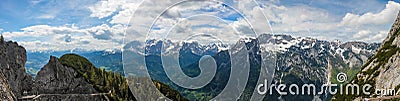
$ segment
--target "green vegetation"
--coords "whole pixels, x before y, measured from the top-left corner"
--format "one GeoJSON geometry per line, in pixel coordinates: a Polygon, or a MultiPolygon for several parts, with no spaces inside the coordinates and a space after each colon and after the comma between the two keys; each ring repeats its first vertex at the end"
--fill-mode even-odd
{"type": "Polygon", "coordinates": [[[134,98],[132,94],[129,89],[128,85],[125,78],[119,74],[111,72],[108,72],[103,69],[99,69],[94,67],[94,65],[85,58],[75,54],[65,54],[58,60],[65,66],[71,67],[73,68],[85,78],[89,81],[88,82],[92,84],[95,89],[101,92],[107,92],[111,91],[111,95],[108,97],[112,100],[124,101],[129,100],[134,100],[134,98]]]}
{"type": "Polygon", "coordinates": [[[182,96],[179,92],[171,88],[167,85],[155,80],[153,80],[153,82],[157,89],[167,97],[171,99],[171,100],[178,101],[188,101],[187,99],[182,96]]]}
{"type": "Polygon", "coordinates": [[[160,91],[163,94],[168,98],[175,101],[188,101],[188,99],[184,98],[178,91],[171,88],[167,85],[155,80],[151,80],[150,78],[143,77],[139,77],[128,75],[127,76],[128,81],[129,79],[129,84],[132,90],[133,94],[135,94],[135,95],[138,100],[145,99],[149,101],[158,101],[164,99],[162,98],[158,98],[159,96],[163,96],[156,92],[160,91]],[[150,89],[153,87],[154,84],[158,91],[152,92],[154,90],[150,89]]]}
{"type": "MultiPolygon", "coordinates": [[[[60,57],[59,61],[65,66],[71,67],[73,68],[90,83],[92,84],[95,89],[101,92],[105,93],[111,91],[111,95],[109,96],[110,100],[117,101],[119,101],[136,100],[133,95],[128,85],[127,79],[123,76],[118,73],[111,72],[107,71],[104,68],[106,67],[99,68],[95,68],[95,67],[90,61],[83,57],[75,54],[66,54],[60,57]]],[[[153,80],[153,84],[167,97],[175,101],[188,101],[187,99],[182,96],[179,92],[169,87],[169,86],[158,81],[153,80]]],[[[145,96],[152,95],[147,91],[136,91],[139,89],[132,89],[132,91],[137,92],[144,92],[142,93],[146,95],[138,95],[141,96],[145,96]]],[[[153,85],[149,83],[145,85],[153,85]]],[[[134,82],[134,80],[129,79],[131,80],[130,81],[134,82]]]]}
{"type": "MultiPolygon", "coordinates": [[[[368,62],[362,66],[362,70],[363,69],[370,65],[374,67],[369,68],[365,71],[361,71],[358,73],[367,76],[368,76],[368,78],[364,80],[365,79],[354,78],[351,80],[355,83],[359,85],[372,84],[370,85],[375,86],[375,82],[374,78],[378,76],[380,72],[378,68],[382,68],[386,63],[388,63],[390,58],[397,53],[400,52],[400,47],[399,49],[396,45],[392,45],[392,43],[394,40],[399,34],[399,29],[393,29],[395,30],[393,35],[385,42],[372,58],[370,58],[368,62]],[[375,65],[371,65],[371,63],[377,64],[375,65]]],[[[337,101],[349,100],[354,99],[358,97],[368,98],[371,96],[369,95],[365,95],[361,93],[360,95],[340,95],[338,94],[333,97],[336,99],[331,99],[334,101],[339,100],[337,101]]],[[[373,88],[369,91],[371,92],[375,92],[375,89],[373,88]]],[[[396,89],[400,88],[400,86],[397,86],[396,89]]]]}
{"type": "Polygon", "coordinates": [[[0,43],[4,43],[4,39],[2,34],[0,37],[0,43]]]}

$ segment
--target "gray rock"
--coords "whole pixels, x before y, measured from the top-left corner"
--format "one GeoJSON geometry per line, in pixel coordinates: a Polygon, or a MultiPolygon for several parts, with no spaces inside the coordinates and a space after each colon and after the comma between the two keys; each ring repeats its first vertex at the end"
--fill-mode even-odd
{"type": "Polygon", "coordinates": [[[33,89],[31,89],[33,81],[32,77],[25,72],[26,52],[26,50],[21,46],[20,46],[15,42],[5,42],[3,38],[1,38],[0,47],[0,71],[4,74],[5,78],[7,78],[9,84],[13,92],[15,93],[16,97],[21,97],[24,91],[29,92],[33,89]]]}
{"type": "Polygon", "coordinates": [[[41,94],[41,95],[38,100],[50,100],[48,101],[57,100],[94,100],[98,101],[99,100],[103,100],[104,96],[93,96],[89,94],[95,94],[99,93],[91,84],[87,82],[87,80],[71,67],[64,66],[60,63],[56,57],[51,56],[49,62],[38,72],[35,83],[34,88],[36,94],[41,94]]]}
{"type": "MultiPolygon", "coordinates": [[[[362,83],[367,83],[373,85],[374,85],[374,89],[394,89],[397,91],[396,87],[400,87],[400,53],[400,19],[400,13],[399,13],[391,29],[388,34],[388,36],[383,42],[377,54],[375,54],[373,58],[371,58],[369,63],[364,67],[363,66],[362,72],[358,73],[357,75],[357,79],[352,81],[354,82],[353,83],[361,82],[362,83]]],[[[369,96],[373,98],[373,95],[369,96]]]]}
{"type": "Polygon", "coordinates": [[[15,95],[14,95],[13,91],[12,91],[7,79],[0,70],[0,100],[3,101],[12,101],[16,99],[15,95]]]}
{"type": "Polygon", "coordinates": [[[100,93],[94,89],[92,85],[86,81],[87,80],[78,74],[73,68],[64,66],[60,63],[56,57],[50,57],[49,63],[43,67],[36,77],[35,81],[32,76],[27,74],[25,70],[26,56],[26,51],[24,47],[20,46],[15,42],[5,42],[2,36],[0,38],[0,101],[11,101],[15,100],[29,96],[35,96],[40,95],[36,100],[52,101],[57,100],[61,100],[66,101],[75,100],[81,101],[89,100],[93,100],[97,101],[106,100],[106,97],[103,95],[95,95],[100,93]]]}

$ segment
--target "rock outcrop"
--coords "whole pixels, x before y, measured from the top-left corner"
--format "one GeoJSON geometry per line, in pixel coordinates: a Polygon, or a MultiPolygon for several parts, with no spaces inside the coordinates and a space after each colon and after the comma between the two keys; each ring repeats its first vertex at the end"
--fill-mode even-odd
{"type": "Polygon", "coordinates": [[[4,75],[4,76],[7,80],[12,90],[16,97],[20,97],[22,96],[24,92],[30,92],[32,89],[33,80],[31,76],[27,74],[25,70],[26,54],[26,50],[15,42],[7,41],[9,42],[4,41],[3,37],[1,37],[0,42],[0,70],[4,75]]]}
{"type": "Polygon", "coordinates": [[[367,83],[373,85],[375,89],[393,89],[400,85],[400,76],[399,78],[400,72],[400,43],[399,45],[400,39],[400,32],[399,34],[400,28],[400,12],[399,15],[396,20],[391,29],[388,36],[383,42],[383,43],[380,48],[377,52],[364,67],[361,72],[357,76],[358,78],[353,82],[356,83],[358,82],[363,83],[367,83]]]}
{"type": "Polygon", "coordinates": [[[24,47],[20,46],[15,42],[5,42],[2,36],[0,38],[0,100],[2,101],[24,99],[32,99],[26,96],[30,96],[39,97],[34,100],[95,100],[97,101],[102,100],[106,100],[105,96],[100,94],[97,90],[93,88],[91,84],[76,71],[70,67],[64,66],[60,63],[56,57],[52,57],[47,65],[43,67],[36,77],[35,81],[32,76],[27,74],[25,70],[26,56],[26,51],[24,47]],[[92,94],[99,94],[97,95],[90,95],[92,94]]]}
{"type": "MultiPolygon", "coordinates": [[[[116,101],[136,101],[136,100],[129,88],[126,78],[118,73],[110,72],[97,68],[87,59],[76,54],[66,54],[59,58],[59,59],[51,55],[48,62],[38,73],[34,79],[25,72],[26,55],[26,51],[24,47],[20,46],[15,42],[5,42],[2,36],[0,38],[0,101],[28,100],[51,101],[105,101],[109,100],[116,101]]],[[[159,88],[167,94],[167,97],[171,97],[171,99],[176,99],[186,101],[187,99],[183,98],[178,92],[165,85],[159,88]]]]}
{"type": "Polygon", "coordinates": [[[80,74],[72,68],[70,67],[64,66],[60,63],[56,57],[51,56],[49,61],[38,73],[35,79],[35,91],[40,94],[88,94],[99,93],[91,86],[90,82],[89,84],[84,77],[80,76],[80,74]]]}
{"type": "Polygon", "coordinates": [[[40,94],[41,96],[37,99],[40,100],[82,100],[80,101],[94,100],[96,101],[105,100],[105,96],[99,95],[92,95],[94,94],[98,94],[99,92],[94,89],[92,85],[82,76],[75,70],[71,67],[68,67],[63,65],[59,62],[58,58],[51,56],[49,61],[38,73],[35,79],[35,83],[34,88],[35,94],[40,94]]]}
{"type": "Polygon", "coordinates": [[[353,84],[364,85],[368,84],[373,86],[369,92],[374,92],[368,95],[364,94],[360,95],[339,95],[335,96],[333,100],[346,100],[358,98],[374,98],[378,96],[392,96],[396,94],[389,95],[391,94],[385,95],[376,95],[375,91],[379,89],[384,89],[388,90],[393,89],[396,91],[400,88],[400,35],[400,12],[397,18],[387,36],[374,56],[370,58],[366,64],[364,64],[360,72],[358,73],[356,78],[349,83],[353,84]]]}
{"type": "Polygon", "coordinates": [[[16,98],[9,84],[7,79],[0,70],[0,100],[3,101],[11,101],[16,99],[16,98]]]}

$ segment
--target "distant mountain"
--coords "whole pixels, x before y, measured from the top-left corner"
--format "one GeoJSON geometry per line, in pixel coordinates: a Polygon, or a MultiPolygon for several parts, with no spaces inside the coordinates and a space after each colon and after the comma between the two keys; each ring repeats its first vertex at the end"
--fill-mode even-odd
{"type": "MultiPolygon", "coordinates": [[[[300,84],[314,84],[319,87],[328,82],[337,82],[335,78],[328,80],[328,76],[335,77],[340,72],[345,72],[351,79],[359,71],[361,66],[373,55],[380,44],[376,43],[352,42],[344,42],[336,41],[330,42],[311,38],[301,37],[295,37],[288,35],[279,35],[263,34],[256,38],[245,38],[241,39],[236,43],[245,43],[247,49],[249,53],[250,64],[251,66],[249,81],[248,85],[241,99],[249,99],[256,84],[259,72],[259,68],[261,63],[261,51],[268,52],[275,52],[277,56],[277,66],[273,83],[300,84]]],[[[229,44],[216,44],[202,45],[195,42],[175,42],[168,40],[148,40],[144,45],[137,42],[128,43],[124,48],[125,51],[145,56],[146,65],[152,79],[158,80],[171,86],[179,91],[186,97],[192,100],[207,100],[219,93],[227,82],[229,77],[231,64],[228,50],[239,50],[229,46],[229,44]],[[217,61],[217,73],[211,82],[210,85],[198,90],[190,90],[181,88],[168,79],[161,64],[161,52],[167,57],[174,54],[179,53],[179,63],[186,75],[193,77],[199,75],[200,71],[198,67],[199,58],[205,55],[211,55],[217,61]],[[196,94],[200,96],[192,96],[196,94]]],[[[281,96],[275,93],[274,95],[269,95],[264,99],[275,100],[295,100],[299,99],[306,100],[311,100],[315,99],[328,100],[330,95],[306,96],[294,95],[296,96],[281,96]]],[[[230,46],[235,46],[231,44],[230,46]]]]}
{"type": "MultiPolygon", "coordinates": [[[[105,69],[107,71],[113,71],[123,75],[122,58],[122,53],[120,50],[116,50],[108,49],[109,50],[99,51],[86,51],[82,50],[78,51],[74,51],[73,53],[79,54],[89,59],[96,67],[105,69]]],[[[37,72],[49,61],[49,57],[52,56],[60,57],[61,55],[71,53],[70,51],[37,51],[33,52],[29,51],[27,53],[27,61],[26,65],[27,73],[33,75],[31,76],[36,76],[37,72]]]]}
{"type": "MultiPolygon", "coordinates": [[[[260,72],[257,69],[262,61],[260,51],[271,51],[276,53],[277,57],[277,66],[273,83],[299,83],[297,84],[311,83],[321,85],[327,82],[336,82],[336,79],[328,79],[328,76],[335,77],[338,72],[345,72],[352,79],[360,69],[360,68],[376,51],[380,44],[376,43],[353,42],[327,41],[304,37],[295,37],[288,35],[279,35],[263,34],[255,38],[243,38],[237,41],[245,43],[248,50],[252,67],[252,73],[260,72]]],[[[177,42],[169,40],[156,40],[147,40],[144,44],[136,41],[127,44],[123,50],[146,57],[148,68],[153,79],[158,80],[173,87],[180,88],[168,81],[165,74],[161,73],[163,71],[160,58],[162,51],[165,56],[179,53],[179,62],[185,74],[193,77],[199,74],[198,62],[201,57],[205,55],[210,55],[217,59],[219,73],[216,80],[215,86],[225,84],[230,74],[229,73],[231,64],[228,51],[234,44],[213,43],[215,44],[201,44],[195,41],[189,42],[177,42]]],[[[102,51],[94,51],[76,50],[73,52],[81,55],[89,60],[95,67],[104,69],[107,71],[113,71],[125,76],[122,61],[122,51],[109,49],[102,51]]],[[[59,57],[64,54],[72,52],[68,51],[54,51],[32,52],[28,51],[26,67],[28,73],[35,76],[40,69],[49,61],[49,56],[54,56],[59,57]]],[[[288,100],[297,98],[306,99],[312,99],[316,98],[325,99],[329,98],[328,95],[321,95],[316,97],[312,96],[307,96],[281,97],[277,95],[271,95],[270,99],[276,98],[280,98],[288,100]]],[[[259,75],[252,75],[251,78],[257,78],[259,75]]],[[[206,88],[201,92],[207,92],[206,88]]],[[[182,93],[189,96],[189,93],[182,93]]],[[[253,87],[247,87],[251,89],[253,87]]]]}
{"type": "MultiPolygon", "coordinates": [[[[381,95],[375,95],[375,91],[378,89],[394,89],[397,91],[400,87],[400,68],[399,70],[400,64],[400,12],[390,31],[380,47],[374,55],[363,65],[361,71],[357,72],[357,77],[353,79],[350,83],[361,85],[369,84],[373,86],[369,92],[374,92],[369,95],[364,94],[356,95],[341,95],[337,94],[333,100],[352,100],[356,99],[361,100],[360,98],[374,98],[381,95]]],[[[400,100],[399,98],[391,100],[400,100]]],[[[387,95],[390,96],[395,96],[393,95],[387,95]]]]}
{"type": "MultiPolygon", "coordinates": [[[[113,49],[108,49],[101,51],[95,51],[75,50],[73,53],[79,54],[86,58],[91,62],[98,68],[103,68],[107,71],[113,71],[124,75],[123,69],[122,58],[122,54],[121,50],[113,49]]],[[[71,51],[28,51],[27,54],[27,64],[26,62],[27,73],[35,76],[42,66],[43,67],[49,60],[48,56],[53,56],[60,57],[61,55],[71,53],[71,51]]],[[[199,43],[195,42],[179,43],[175,43],[171,41],[167,41],[163,43],[169,46],[167,52],[175,52],[179,47],[177,46],[183,46],[188,49],[183,50],[189,50],[193,53],[198,55],[213,54],[220,52],[222,50],[226,50],[226,46],[219,44],[214,44],[206,46],[201,46],[199,43]]],[[[162,47],[162,41],[153,40],[149,40],[146,44],[151,44],[151,46],[147,46],[153,48],[145,51],[148,54],[157,54],[161,52],[161,50],[154,50],[162,47]]],[[[137,53],[143,54],[144,49],[141,47],[145,45],[138,42],[133,42],[129,45],[135,47],[137,53]]]]}
{"type": "MultiPolygon", "coordinates": [[[[295,38],[290,36],[284,35],[265,35],[259,37],[259,40],[267,40],[261,43],[260,41],[261,45],[271,44],[276,44],[277,58],[277,67],[275,77],[275,83],[278,84],[283,83],[288,85],[293,84],[303,85],[304,84],[313,84],[317,86],[317,91],[321,91],[320,87],[324,84],[329,82],[333,83],[337,83],[336,78],[335,78],[338,73],[343,72],[347,74],[350,78],[354,77],[356,73],[360,70],[361,65],[365,63],[369,57],[371,57],[379,46],[379,44],[375,43],[353,42],[347,42],[343,43],[338,41],[332,42],[320,40],[309,38],[300,38],[302,37],[295,38]],[[330,75],[331,79],[328,79],[330,75]]],[[[297,95],[279,96],[276,91],[275,95],[271,95],[266,98],[272,100],[294,100],[298,99],[307,100],[316,100],[314,99],[329,100],[329,95],[319,95],[315,96],[311,95],[297,95]]]]}
{"type": "MultiPolygon", "coordinates": [[[[256,38],[245,38],[237,40],[245,43],[249,51],[252,68],[256,70],[250,72],[256,73],[258,66],[261,62],[260,51],[271,51],[277,53],[277,65],[276,72],[273,83],[300,83],[298,84],[311,83],[321,85],[327,82],[336,82],[336,78],[328,80],[328,71],[334,78],[338,72],[345,72],[351,79],[359,71],[361,66],[373,55],[380,44],[376,43],[352,42],[345,42],[335,41],[331,42],[305,37],[295,37],[288,35],[279,35],[263,34],[256,38]],[[330,65],[332,70],[328,70],[330,65]]],[[[202,55],[212,55],[218,62],[220,72],[219,83],[214,83],[217,85],[223,84],[228,80],[221,80],[229,77],[229,69],[222,69],[230,67],[230,58],[228,53],[229,45],[220,43],[210,44],[203,45],[197,42],[176,42],[169,40],[149,40],[145,43],[141,43],[136,41],[129,43],[125,46],[124,50],[145,56],[149,67],[152,72],[150,72],[153,79],[158,80],[171,86],[180,89],[166,79],[166,75],[162,74],[162,67],[160,57],[162,50],[166,56],[173,54],[180,53],[179,60],[183,71],[188,75],[193,77],[199,74],[198,61],[202,55]]],[[[118,50],[90,51],[81,50],[73,52],[80,54],[85,57],[97,67],[106,69],[108,71],[113,71],[124,75],[122,60],[122,52],[118,50]]],[[[27,52],[28,60],[26,65],[28,73],[34,75],[45,65],[50,55],[59,56],[66,53],[71,53],[68,51],[50,51],[46,52],[27,52]]],[[[303,99],[314,99],[314,96],[296,96],[303,99]]],[[[325,99],[329,98],[327,95],[322,95],[316,98],[325,99]]],[[[292,99],[296,99],[296,97],[281,97],[288,100],[292,99]]],[[[280,97],[278,95],[271,95],[270,99],[280,97]]],[[[252,78],[257,78],[259,75],[253,75],[252,78]]],[[[208,91],[203,89],[203,92],[208,91]]],[[[247,87],[251,89],[253,87],[247,87]]]]}

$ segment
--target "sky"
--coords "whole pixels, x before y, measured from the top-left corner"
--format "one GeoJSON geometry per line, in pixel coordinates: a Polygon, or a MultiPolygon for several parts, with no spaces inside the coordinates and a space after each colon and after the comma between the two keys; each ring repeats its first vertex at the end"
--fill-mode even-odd
{"type": "Polygon", "coordinates": [[[233,42],[239,38],[248,37],[253,37],[263,33],[276,34],[287,34],[300,37],[310,37],[325,40],[355,41],[372,42],[381,42],[386,36],[400,9],[399,1],[371,0],[366,1],[362,0],[220,0],[221,2],[206,1],[204,2],[192,1],[177,3],[181,0],[109,0],[68,0],[64,1],[58,0],[1,0],[0,5],[0,32],[7,40],[16,41],[23,46],[29,51],[51,51],[82,49],[92,50],[119,49],[128,41],[163,38],[177,40],[214,40],[206,38],[213,38],[222,41],[233,42]]]}

